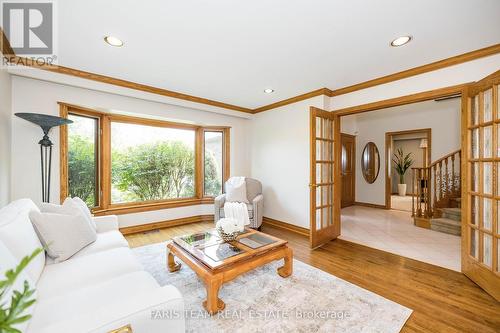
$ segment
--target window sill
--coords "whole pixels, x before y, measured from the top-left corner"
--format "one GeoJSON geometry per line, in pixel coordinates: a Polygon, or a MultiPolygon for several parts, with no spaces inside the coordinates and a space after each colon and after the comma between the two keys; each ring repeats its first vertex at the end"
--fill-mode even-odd
{"type": "Polygon", "coordinates": [[[113,205],[105,209],[98,209],[93,211],[95,216],[112,215],[118,215],[135,213],[158,210],[189,206],[207,204],[214,204],[214,198],[209,197],[200,199],[198,198],[194,198],[175,200],[158,202],[148,203],[137,203],[127,204],[113,205]]]}

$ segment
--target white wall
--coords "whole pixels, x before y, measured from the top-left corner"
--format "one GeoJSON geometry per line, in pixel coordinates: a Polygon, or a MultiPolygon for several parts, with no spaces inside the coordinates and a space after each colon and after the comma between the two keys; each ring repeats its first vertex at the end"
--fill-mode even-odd
{"type": "Polygon", "coordinates": [[[322,95],[314,98],[256,114],[252,122],[252,177],[258,179],[263,183],[264,205],[264,216],[307,228],[309,227],[309,162],[309,106],[315,106],[323,109],[325,100],[322,95]]]}
{"type": "Polygon", "coordinates": [[[385,148],[385,133],[398,131],[428,128],[432,128],[432,143],[431,160],[433,161],[453,151],[460,149],[460,117],[461,111],[460,99],[452,99],[438,102],[428,101],[406,105],[349,116],[342,117],[342,123],[346,118],[349,123],[355,118],[357,132],[356,141],[356,201],[360,202],[385,205],[385,163],[386,159],[385,148]],[[377,145],[380,156],[380,171],[375,183],[369,184],[364,180],[361,170],[361,155],[365,145],[369,142],[373,142],[377,145]]]}
{"type": "MultiPolygon", "coordinates": [[[[37,143],[42,135],[42,130],[19,118],[13,116],[17,112],[34,112],[55,115],[59,114],[58,101],[94,108],[110,110],[115,110],[153,116],[160,116],[170,120],[194,123],[201,125],[210,125],[231,126],[231,175],[250,176],[249,139],[249,120],[239,117],[235,117],[155,102],[103,92],[69,86],[17,76],[12,76],[12,162],[12,199],[27,197],[31,198],[36,202],[41,201],[39,161],[39,147],[37,143]]],[[[213,214],[213,205],[201,205],[197,206],[183,207],[146,213],[123,215],[119,216],[120,226],[127,226],[172,219],[203,214],[213,214]]],[[[51,130],[50,136],[54,144],[54,153],[52,169],[51,196],[51,202],[59,202],[59,130],[51,130]]]]}
{"type": "MultiPolygon", "coordinates": [[[[11,79],[5,68],[0,68],[0,207],[2,207],[10,201],[10,181],[11,139],[11,79]]],[[[0,52],[0,58],[4,57],[0,52]]]]}

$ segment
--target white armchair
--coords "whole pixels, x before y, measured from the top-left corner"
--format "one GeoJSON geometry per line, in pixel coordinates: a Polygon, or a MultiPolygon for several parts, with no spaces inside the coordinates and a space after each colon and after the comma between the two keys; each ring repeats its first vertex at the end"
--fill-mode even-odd
{"type": "MultiPolygon", "coordinates": [[[[256,229],[260,229],[262,224],[264,203],[262,192],[262,186],[261,182],[255,179],[249,178],[245,178],[246,183],[247,199],[250,202],[247,204],[250,222],[250,227],[256,229]]],[[[226,194],[222,194],[215,198],[214,204],[215,212],[214,211],[215,222],[220,219],[225,217],[224,210],[224,206],[226,198],[226,194]]],[[[226,181],[226,190],[228,185],[226,181]]]]}

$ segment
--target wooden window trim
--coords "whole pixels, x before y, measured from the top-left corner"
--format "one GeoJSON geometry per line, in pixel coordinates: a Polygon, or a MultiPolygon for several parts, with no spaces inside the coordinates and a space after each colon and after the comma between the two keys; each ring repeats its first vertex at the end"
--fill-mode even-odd
{"type": "MultiPolygon", "coordinates": [[[[210,126],[206,127],[197,125],[178,123],[167,121],[123,115],[112,114],[70,104],[59,102],[61,117],[67,118],[70,113],[99,119],[99,170],[100,176],[98,181],[99,185],[99,205],[93,209],[94,215],[125,214],[205,204],[213,204],[215,198],[204,195],[204,132],[223,132],[223,178],[224,182],[229,178],[230,172],[230,127],[222,126],[210,126]],[[180,129],[195,130],[195,197],[179,198],[151,201],[111,204],[111,147],[110,128],[112,122],[128,123],[141,125],[180,129]]],[[[60,127],[60,198],[61,204],[69,194],[68,171],[68,129],[66,125],[60,127]]]]}
{"type": "MultiPolygon", "coordinates": [[[[222,133],[223,137],[223,176],[222,193],[225,193],[225,182],[229,179],[230,175],[230,127],[223,127],[211,126],[209,127],[203,127],[200,131],[200,141],[201,139],[200,147],[202,147],[201,152],[201,162],[204,166],[205,137],[205,132],[218,132],[222,133]]],[[[206,199],[214,199],[214,197],[205,195],[204,182],[204,169],[203,167],[198,170],[202,170],[200,187],[201,191],[200,196],[206,199]]]]}

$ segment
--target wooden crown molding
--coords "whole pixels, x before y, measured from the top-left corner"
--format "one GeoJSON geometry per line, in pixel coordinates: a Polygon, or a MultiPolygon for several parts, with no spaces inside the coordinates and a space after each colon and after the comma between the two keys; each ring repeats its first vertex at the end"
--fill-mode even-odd
{"type": "Polygon", "coordinates": [[[16,56],[2,28],[0,26],[1,36],[1,44],[2,52],[5,56],[8,62],[15,64],[31,67],[55,73],[68,75],[94,81],[141,91],[174,98],[207,105],[248,113],[254,113],[251,109],[217,101],[173,91],[133,82],[108,76],[57,65],[52,65],[44,63],[40,64],[33,60],[25,57],[16,56]]]}
{"type": "Polygon", "coordinates": [[[476,50],[438,61],[406,70],[370,80],[361,83],[338,89],[332,90],[331,97],[341,95],[379,85],[395,81],[444,68],[456,65],[478,59],[500,53],[500,44],[496,44],[491,46],[476,50]]]}
{"type": "Polygon", "coordinates": [[[334,110],[336,115],[340,116],[344,116],[361,113],[398,106],[439,98],[462,94],[465,90],[472,82],[451,86],[413,94],[398,97],[350,107],[334,110]]]}
{"type": "Polygon", "coordinates": [[[379,85],[395,81],[444,68],[452,66],[500,53],[500,44],[496,44],[491,46],[469,52],[424,65],[388,75],[363,82],[353,85],[333,90],[326,88],[320,89],[294,97],[258,108],[253,110],[253,113],[257,113],[261,112],[314,97],[320,95],[324,95],[330,97],[338,96],[360,90],[379,85]]]}
{"type": "Polygon", "coordinates": [[[322,95],[330,96],[331,90],[327,88],[322,88],[317,90],[316,90],[300,95],[280,101],[264,106],[257,108],[253,110],[253,114],[258,113],[290,104],[294,103],[314,97],[322,95]]]}
{"type": "Polygon", "coordinates": [[[269,110],[318,96],[324,95],[330,97],[336,96],[399,80],[413,76],[459,64],[500,53],[500,44],[497,44],[417,67],[395,73],[349,86],[333,90],[326,88],[322,88],[293,97],[254,109],[247,108],[173,91],[103,75],[62,66],[45,64],[39,64],[32,60],[27,58],[16,56],[2,28],[0,26],[1,36],[1,51],[10,63],[22,65],[56,73],[63,74],[99,82],[169,97],[246,113],[254,114],[269,110]]]}
{"type": "Polygon", "coordinates": [[[12,48],[10,43],[5,34],[1,26],[0,28],[1,35],[0,42],[0,46],[2,54],[7,57],[13,56],[16,54],[15,53],[12,48]]]}

